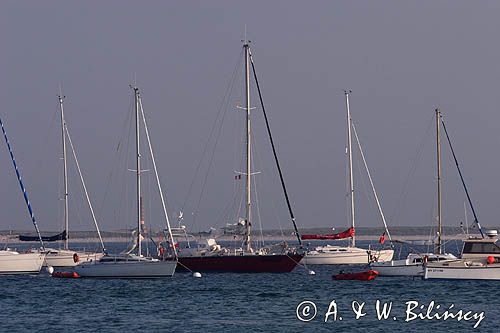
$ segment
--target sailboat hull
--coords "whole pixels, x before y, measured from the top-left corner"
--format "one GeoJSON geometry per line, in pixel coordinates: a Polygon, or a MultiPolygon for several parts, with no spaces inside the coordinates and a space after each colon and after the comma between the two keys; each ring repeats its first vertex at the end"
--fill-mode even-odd
{"type": "Polygon", "coordinates": [[[308,251],[300,263],[308,265],[358,265],[371,263],[370,257],[375,258],[380,262],[392,260],[395,251],[389,249],[377,251],[373,250],[369,250],[353,247],[327,246],[323,247],[319,247],[312,251],[308,251]]]}
{"type": "Polygon", "coordinates": [[[126,261],[118,260],[116,261],[108,261],[104,262],[100,261],[94,262],[88,262],[75,266],[75,270],[81,277],[92,278],[122,278],[126,279],[143,278],[159,278],[170,277],[174,275],[177,263],[177,261],[170,261],[132,260],[126,261]]]}
{"type": "Polygon", "coordinates": [[[176,271],[187,271],[189,270],[199,272],[223,272],[246,273],[284,273],[291,272],[301,260],[303,256],[302,254],[278,254],[274,255],[250,254],[244,254],[240,255],[223,255],[201,256],[179,257],[179,264],[176,271]]]}
{"type": "Polygon", "coordinates": [[[3,274],[38,274],[40,271],[45,257],[45,253],[20,253],[13,251],[0,251],[0,275],[3,274]]]}
{"type": "Polygon", "coordinates": [[[58,250],[50,249],[45,258],[44,266],[51,266],[55,268],[69,267],[73,267],[79,264],[86,262],[94,261],[98,260],[102,258],[104,254],[102,253],[89,252],[66,250],[58,250]],[[75,252],[78,260],[75,261],[75,252]]]}

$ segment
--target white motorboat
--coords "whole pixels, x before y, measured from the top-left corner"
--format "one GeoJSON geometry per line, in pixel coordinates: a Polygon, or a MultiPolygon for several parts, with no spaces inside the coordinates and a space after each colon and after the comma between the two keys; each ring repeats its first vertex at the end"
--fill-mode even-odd
{"type": "Polygon", "coordinates": [[[500,280],[500,247],[497,243],[497,231],[495,230],[487,233],[488,238],[471,238],[464,240],[464,244],[461,257],[460,259],[450,260],[434,263],[429,262],[425,268],[424,279],[459,279],[482,280],[500,280]]]}
{"type": "Polygon", "coordinates": [[[137,247],[137,254],[105,255],[98,260],[93,260],[79,264],[73,269],[82,277],[105,278],[154,278],[169,277],[173,276],[177,265],[177,253],[174,246],[172,249],[172,256],[163,260],[156,259],[151,257],[144,257],[142,254],[142,245],[144,226],[144,220],[142,214],[141,173],[141,157],[139,136],[140,130],[140,120],[142,119],[149,149],[150,156],[154,171],[162,205],[164,217],[166,222],[166,229],[168,232],[170,244],[175,244],[172,234],[169,220],[159,178],[145,117],[138,87],[133,87],[135,104],[136,169],[135,171],[136,175],[137,233],[136,243],[137,247]]]}
{"type": "Polygon", "coordinates": [[[19,253],[19,252],[7,249],[8,250],[0,250],[0,275],[15,274],[38,274],[40,271],[44,261],[45,255],[44,253],[19,253]]]}
{"type": "Polygon", "coordinates": [[[347,131],[348,145],[346,151],[348,156],[349,172],[350,219],[351,224],[350,229],[337,234],[327,235],[302,235],[302,240],[329,240],[351,238],[350,246],[336,246],[328,245],[315,247],[307,251],[301,262],[302,264],[319,265],[361,264],[367,264],[373,261],[383,262],[392,260],[394,253],[394,249],[389,249],[373,250],[356,247],[355,224],[355,209],[354,190],[352,148],[352,130],[354,134],[370,183],[385,230],[380,240],[381,245],[385,240],[386,234],[390,240],[391,238],[381,206],[368,167],[356,130],[352,121],[349,103],[349,95],[350,91],[345,91],[345,96],[347,116],[347,131]]]}
{"type": "MultiPolygon", "coordinates": [[[[39,253],[21,253],[8,249],[0,250],[0,275],[9,274],[36,274],[40,272],[43,263],[46,255],[43,251],[39,253]]],[[[10,156],[21,190],[33,224],[38,235],[37,239],[40,241],[41,249],[43,250],[43,242],[31,205],[29,201],[27,192],[22,181],[19,169],[18,169],[1,117],[0,120],[0,124],[2,131],[10,156]]]]}

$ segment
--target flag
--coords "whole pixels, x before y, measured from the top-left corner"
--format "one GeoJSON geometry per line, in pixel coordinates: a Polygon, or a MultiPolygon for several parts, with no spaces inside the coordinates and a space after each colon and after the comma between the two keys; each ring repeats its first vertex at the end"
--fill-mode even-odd
{"type": "Polygon", "coordinates": [[[384,244],[386,238],[386,234],[385,232],[380,236],[379,241],[380,244],[384,244]]]}

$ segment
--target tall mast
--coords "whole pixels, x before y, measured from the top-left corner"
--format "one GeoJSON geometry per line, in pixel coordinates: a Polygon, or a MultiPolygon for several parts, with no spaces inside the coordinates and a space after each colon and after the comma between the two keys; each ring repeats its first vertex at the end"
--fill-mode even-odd
{"type": "Polygon", "coordinates": [[[141,182],[140,175],[141,177],[140,148],[140,138],[139,134],[140,130],[139,126],[139,98],[140,100],[139,89],[133,86],[135,102],[136,124],[136,169],[137,203],[137,223],[138,229],[137,234],[138,252],[139,257],[142,255],[141,242],[141,182]]]}
{"type": "Polygon", "coordinates": [[[250,102],[250,72],[249,49],[249,41],[245,40],[243,45],[244,49],[245,63],[245,81],[246,103],[246,145],[247,149],[246,154],[247,166],[246,173],[247,179],[246,186],[247,194],[246,217],[246,229],[245,240],[246,250],[249,251],[251,250],[251,183],[251,141],[250,102]]]}
{"type": "Polygon", "coordinates": [[[0,126],[7,146],[16,175],[22,192],[23,192],[23,196],[28,210],[33,224],[37,233],[40,243],[41,249],[44,250],[44,244],[32,209],[28,196],[27,192],[22,181],[21,175],[16,163],[9,141],[2,121],[0,117],[0,126]]]}
{"type": "MultiPolygon", "coordinates": [[[[352,147],[351,124],[352,120],[351,117],[349,103],[349,95],[351,91],[344,90],[345,96],[347,117],[348,141],[348,150],[349,172],[349,187],[351,203],[351,208],[350,212],[351,218],[351,227],[354,228],[355,226],[355,217],[354,194],[353,174],[352,159],[352,147]]],[[[351,243],[352,247],[355,247],[355,235],[354,233],[351,243]]]]}
{"type": "Polygon", "coordinates": [[[441,113],[439,109],[435,109],[436,117],[436,128],[437,162],[437,198],[438,204],[437,208],[438,212],[437,218],[438,226],[437,234],[438,238],[437,240],[436,251],[438,254],[442,254],[442,218],[441,195],[441,166],[440,131],[440,127],[441,113]]]}
{"type": "Polygon", "coordinates": [[[66,236],[64,245],[64,249],[68,250],[69,246],[69,228],[68,205],[68,191],[67,168],[67,161],[66,142],[66,138],[65,131],[66,125],[64,116],[63,101],[64,97],[61,93],[58,97],[59,100],[61,125],[62,141],[63,164],[64,188],[64,227],[66,232],[66,236]]]}

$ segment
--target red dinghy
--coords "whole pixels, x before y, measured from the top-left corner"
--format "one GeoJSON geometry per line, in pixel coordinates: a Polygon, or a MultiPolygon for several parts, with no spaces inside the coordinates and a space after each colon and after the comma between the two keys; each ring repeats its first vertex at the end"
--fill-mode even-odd
{"type": "Polygon", "coordinates": [[[52,275],[52,277],[57,278],[80,278],[80,276],[78,273],[74,272],[53,272],[52,275]]]}
{"type": "Polygon", "coordinates": [[[341,273],[336,275],[332,275],[333,280],[354,280],[369,281],[374,279],[379,275],[378,271],[373,270],[369,270],[367,271],[351,273],[341,273]]]}

